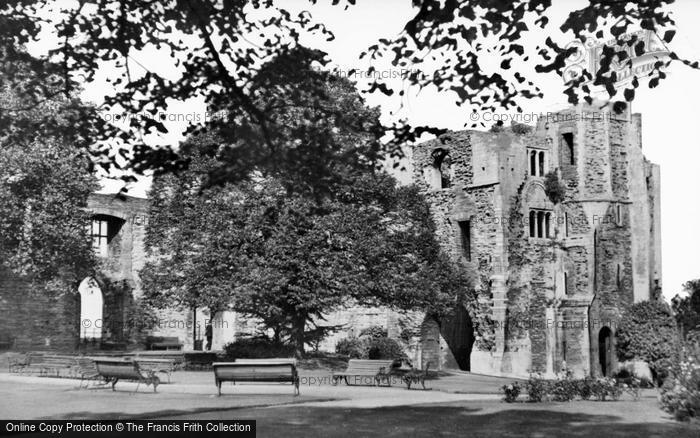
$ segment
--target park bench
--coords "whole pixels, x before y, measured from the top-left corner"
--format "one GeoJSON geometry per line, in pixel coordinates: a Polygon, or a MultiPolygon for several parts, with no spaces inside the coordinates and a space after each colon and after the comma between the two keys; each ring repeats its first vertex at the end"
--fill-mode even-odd
{"type": "Polygon", "coordinates": [[[350,385],[348,378],[352,377],[364,379],[370,379],[376,385],[380,385],[382,380],[386,381],[387,386],[391,386],[390,373],[394,360],[370,360],[350,359],[346,370],[338,373],[333,373],[332,380],[333,385],[336,385],[341,379],[345,380],[346,385],[350,385]]]}
{"type": "Polygon", "coordinates": [[[112,389],[114,392],[116,383],[120,380],[134,381],[138,382],[137,389],[133,392],[137,392],[140,384],[152,385],[155,393],[160,380],[152,370],[141,370],[138,362],[125,360],[113,359],[94,359],[98,375],[104,379],[108,383],[112,383],[112,389]]]}
{"type": "Polygon", "coordinates": [[[137,362],[142,370],[147,370],[156,373],[162,373],[167,375],[169,384],[171,381],[171,374],[176,370],[178,365],[175,359],[147,357],[137,355],[133,360],[137,362]]]}
{"type": "Polygon", "coordinates": [[[73,376],[80,379],[80,383],[79,387],[82,387],[82,383],[86,381],[86,388],[91,380],[98,380],[100,377],[95,364],[95,360],[93,358],[85,357],[77,357],[75,361],[75,365],[73,369],[73,376]]]}
{"type": "Polygon", "coordinates": [[[37,352],[27,353],[24,357],[10,362],[10,371],[18,373],[26,372],[29,373],[38,373],[42,376],[52,376],[59,377],[62,371],[67,371],[69,375],[75,364],[75,356],[51,354],[37,352]]]}
{"type": "Polygon", "coordinates": [[[233,362],[216,362],[212,364],[219,396],[221,396],[221,388],[222,382],[229,381],[234,383],[241,382],[288,382],[292,384],[294,389],[294,396],[299,395],[299,378],[295,360],[291,359],[240,359],[233,362]]]}
{"type": "Polygon", "coordinates": [[[147,336],[145,342],[148,350],[181,350],[183,346],[178,337],[167,337],[147,336]]]}

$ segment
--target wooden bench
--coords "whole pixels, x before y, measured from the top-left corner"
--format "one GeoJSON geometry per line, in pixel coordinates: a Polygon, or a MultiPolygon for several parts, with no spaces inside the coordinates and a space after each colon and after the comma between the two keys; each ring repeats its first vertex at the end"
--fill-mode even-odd
{"type": "Polygon", "coordinates": [[[216,362],[212,364],[219,396],[221,396],[221,388],[222,382],[229,381],[234,383],[239,382],[278,382],[282,383],[287,382],[292,383],[295,396],[299,395],[299,378],[295,360],[291,359],[240,359],[233,362],[216,362]]]}
{"type": "Polygon", "coordinates": [[[59,377],[62,371],[66,371],[70,378],[72,369],[75,365],[75,356],[62,355],[33,352],[28,354],[24,357],[10,363],[10,371],[18,373],[26,372],[31,373],[35,372],[42,376],[52,376],[59,377]]]}
{"type": "Polygon", "coordinates": [[[341,378],[345,380],[346,385],[350,385],[347,377],[354,377],[371,378],[373,383],[377,385],[381,384],[382,379],[386,381],[387,386],[391,386],[390,373],[394,360],[369,360],[351,359],[346,370],[338,373],[333,373],[332,380],[332,385],[337,385],[341,378]]]}
{"type": "Polygon", "coordinates": [[[169,384],[171,381],[171,375],[177,368],[178,365],[175,359],[161,359],[150,357],[137,356],[133,360],[137,362],[142,370],[148,370],[153,372],[166,374],[168,379],[169,384]]]}
{"type": "Polygon", "coordinates": [[[97,380],[100,378],[100,374],[98,373],[94,358],[84,357],[77,357],[75,363],[76,361],[73,371],[73,376],[76,378],[80,378],[80,382],[79,387],[82,387],[82,383],[86,381],[86,387],[89,386],[89,382],[92,380],[97,380]]]}
{"type": "Polygon", "coordinates": [[[155,393],[160,380],[152,370],[141,370],[138,362],[125,360],[113,359],[95,359],[94,361],[98,375],[104,379],[108,383],[112,383],[112,389],[114,392],[116,383],[120,380],[134,381],[138,382],[137,388],[134,392],[138,391],[140,384],[152,385],[155,393]]]}
{"type": "Polygon", "coordinates": [[[148,350],[181,350],[183,346],[178,337],[165,337],[147,336],[145,342],[148,350]]]}

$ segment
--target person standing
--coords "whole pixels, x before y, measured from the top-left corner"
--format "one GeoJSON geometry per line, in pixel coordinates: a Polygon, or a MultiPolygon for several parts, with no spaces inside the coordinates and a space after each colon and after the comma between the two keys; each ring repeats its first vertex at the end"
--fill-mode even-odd
{"type": "Polygon", "coordinates": [[[207,324],[205,330],[205,335],[207,344],[206,345],[206,350],[209,351],[211,350],[213,337],[213,328],[211,322],[207,322],[207,324]]]}

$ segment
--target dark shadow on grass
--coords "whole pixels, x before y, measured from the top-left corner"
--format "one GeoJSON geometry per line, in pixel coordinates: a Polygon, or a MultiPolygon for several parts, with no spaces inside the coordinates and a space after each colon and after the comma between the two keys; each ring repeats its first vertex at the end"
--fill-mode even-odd
{"type": "MultiPolygon", "coordinates": [[[[546,409],[509,409],[483,413],[481,409],[462,406],[429,406],[396,407],[372,409],[324,408],[305,406],[276,408],[268,411],[243,409],[236,412],[236,418],[257,419],[258,437],[276,436],[295,437],[358,437],[362,436],[395,437],[420,436],[461,437],[519,437],[523,436],[544,437],[649,437],[698,438],[700,432],[688,425],[677,423],[622,423],[619,417],[611,415],[597,415],[563,412],[546,409]]],[[[202,417],[206,419],[231,418],[223,413],[211,413],[202,417]]]]}

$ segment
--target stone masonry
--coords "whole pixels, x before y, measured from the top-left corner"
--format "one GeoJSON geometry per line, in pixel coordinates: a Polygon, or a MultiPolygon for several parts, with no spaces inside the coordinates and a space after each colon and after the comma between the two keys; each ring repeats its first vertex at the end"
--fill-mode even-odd
{"type": "MultiPolygon", "coordinates": [[[[614,335],[622,310],[631,303],[646,299],[661,282],[659,192],[659,167],[643,158],[641,140],[641,115],[628,112],[616,115],[608,108],[581,106],[541,117],[532,133],[507,129],[500,132],[463,131],[446,133],[437,139],[417,145],[413,150],[413,182],[421,187],[430,202],[442,246],[456,258],[466,258],[479,273],[478,293],[496,327],[494,347],[486,349],[473,345],[466,370],[491,374],[526,376],[532,372],[551,376],[566,366],[577,375],[609,375],[615,368],[614,335]],[[546,174],[554,174],[563,190],[563,199],[550,198],[545,189],[546,174]]],[[[425,321],[422,358],[449,367],[455,343],[452,321],[425,321]]],[[[472,334],[463,334],[457,344],[473,342],[472,334]]]]}

